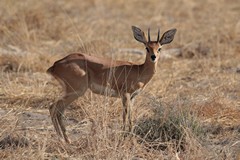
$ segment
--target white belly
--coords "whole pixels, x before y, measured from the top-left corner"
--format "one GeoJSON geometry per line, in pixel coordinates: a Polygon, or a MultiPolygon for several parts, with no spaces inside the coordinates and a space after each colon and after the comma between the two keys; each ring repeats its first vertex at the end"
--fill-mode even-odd
{"type": "Polygon", "coordinates": [[[107,86],[100,85],[95,83],[92,83],[90,87],[91,91],[97,94],[105,95],[106,96],[117,97],[119,96],[119,92],[118,91],[111,88],[107,86]]]}

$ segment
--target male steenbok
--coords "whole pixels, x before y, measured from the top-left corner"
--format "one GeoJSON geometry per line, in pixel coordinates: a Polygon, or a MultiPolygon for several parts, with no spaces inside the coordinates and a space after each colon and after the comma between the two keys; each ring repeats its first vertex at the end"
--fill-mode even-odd
{"type": "Polygon", "coordinates": [[[57,79],[64,88],[65,90],[65,94],[62,98],[52,105],[50,106],[49,110],[54,127],[58,135],[68,143],[70,142],[66,134],[66,130],[63,121],[63,114],[66,107],[80,96],[82,96],[89,88],[94,93],[114,97],[118,97],[122,98],[123,110],[123,130],[125,130],[126,121],[126,117],[128,117],[129,129],[131,131],[132,124],[131,123],[131,115],[130,110],[134,99],[152,78],[156,71],[158,61],[162,45],[170,43],[174,38],[177,29],[173,29],[166,31],[160,39],[159,35],[161,30],[158,31],[157,41],[150,41],[150,31],[148,28],[148,40],[147,40],[143,31],[135,26],[132,26],[133,34],[136,40],[144,44],[146,48],[146,58],[144,64],[136,64],[125,61],[115,61],[111,59],[103,58],[92,56],[86,54],[78,53],[71,54],[62,59],[55,62],[53,66],[48,69],[47,72],[57,79]]]}

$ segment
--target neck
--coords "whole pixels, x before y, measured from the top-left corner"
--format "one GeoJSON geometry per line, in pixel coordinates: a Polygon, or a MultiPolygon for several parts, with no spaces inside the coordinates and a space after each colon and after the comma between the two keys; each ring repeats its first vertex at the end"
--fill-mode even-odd
{"type": "Polygon", "coordinates": [[[146,57],[145,61],[141,66],[140,64],[141,70],[141,76],[142,74],[141,79],[144,81],[142,82],[148,83],[152,78],[156,71],[157,62],[154,63],[152,62],[146,57]]]}
{"type": "Polygon", "coordinates": [[[153,75],[156,71],[157,65],[157,61],[154,63],[149,59],[146,57],[144,64],[142,64],[144,72],[147,72],[150,76],[152,74],[153,75]]]}

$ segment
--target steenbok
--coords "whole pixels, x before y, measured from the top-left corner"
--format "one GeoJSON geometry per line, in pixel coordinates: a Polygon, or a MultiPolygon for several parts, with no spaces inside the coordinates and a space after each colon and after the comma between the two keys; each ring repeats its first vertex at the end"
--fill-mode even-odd
{"type": "Polygon", "coordinates": [[[136,95],[145,88],[146,84],[150,81],[155,74],[162,45],[170,43],[174,38],[177,29],[173,29],[166,31],[160,39],[160,30],[158,30],[157,41],[151,41],[150,36],[150,29],[148,29],[148,40],[147,40],[143,31],[135,26],[132,26],[133,34],[136,40],[144,44],[146,48],[146,56],[144,64],[136,64],[125,61],[117,61],[110,59],[91,56],[87,54],[77,53],[71,54],[55,62],[53,66],[46,71],[58,80],[65,90],[64,96],[54,104],[50,106],[49,110],[54,127],[58,135],[68,143],[70,142],[66,134],[66,130],[63,121],[63,114],[66,107],[79,97],[83,95],[89,88],[94,93],[112,97],[118,97],[122,99],[123,109],[123,131],[126,127],[126,118],[128,117],[129,132],[132,127],[131,118],[131,114],[130,110],[136,95]]]}

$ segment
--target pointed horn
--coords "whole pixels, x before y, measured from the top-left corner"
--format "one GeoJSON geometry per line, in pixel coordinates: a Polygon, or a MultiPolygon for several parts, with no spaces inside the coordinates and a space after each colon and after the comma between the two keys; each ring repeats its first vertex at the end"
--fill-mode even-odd
{"type": "Polygon", "coordinates": [[[152,41],[150,39],[150,28],[148,28],[148,42],[152,41]]]}
{"type": "Polygon", "coordinates": [[[157,41],[158,43],[160,39],[159,40],[160,36],[159,38],[160,34],[160,28],[158,28],[158,32],[157,41]]]}

